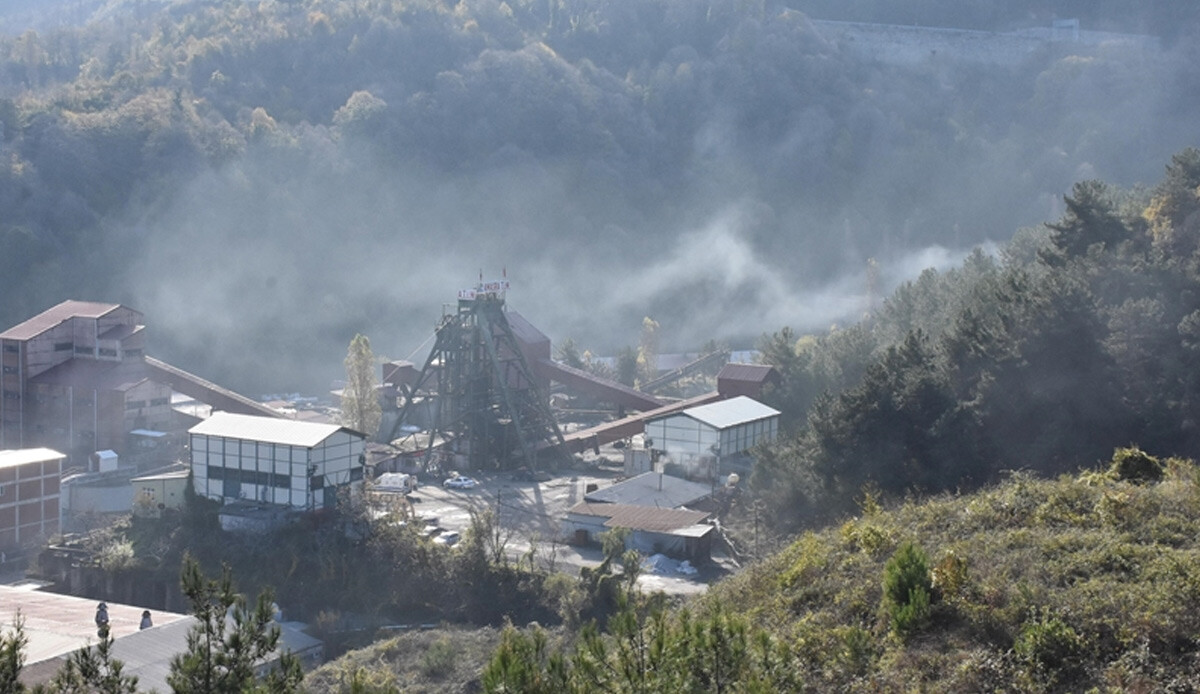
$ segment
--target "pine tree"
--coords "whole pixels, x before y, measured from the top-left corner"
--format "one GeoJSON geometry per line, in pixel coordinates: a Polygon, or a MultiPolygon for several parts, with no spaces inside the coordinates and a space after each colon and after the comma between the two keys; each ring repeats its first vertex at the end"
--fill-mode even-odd
{"type": "Polygon", "coordinates": [[[168,683],[176,694],[235,694],[257,691],[285,694],[299,691],[302,673],[298,659],[286,652],[280,656],[278,665],[261,682],[256,674],[260,664],[274,653],[279,643],[281,629],[272,623],[272,594],[269,590],[261,592],[252,608],[248,606],[244,597],[233,590],[230,568],[225,567],[219,579],[209,579],[203,575],[197,562],[189,556],[184,559],[181,589],[192,605],[192,614],[198,621],[188,635],[188,651],[172,659],[168,683]]]}

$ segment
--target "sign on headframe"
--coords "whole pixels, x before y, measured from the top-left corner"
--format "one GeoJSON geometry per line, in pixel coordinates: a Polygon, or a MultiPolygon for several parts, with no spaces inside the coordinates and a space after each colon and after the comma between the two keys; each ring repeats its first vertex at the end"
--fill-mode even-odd
{"type": "Polygon", "coordinates": [[[462,289],[458,291],[458,299],[461,301],[472,301],[478,299],[491,299],[502,298],[504,294],[510,287],[509,282],[507,279],[485,282],[481,281],[476,287],[468,289],[462,289]]]}

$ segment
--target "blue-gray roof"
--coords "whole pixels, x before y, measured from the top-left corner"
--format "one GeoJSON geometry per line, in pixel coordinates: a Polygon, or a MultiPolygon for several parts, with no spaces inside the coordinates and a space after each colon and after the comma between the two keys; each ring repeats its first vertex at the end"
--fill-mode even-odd
{"type": "Polygon", "coordinates": [[[781,412],[743,395],[732,398],[690,408],[679,413],[718,429],[724,429],[741,424],[777,416],[781,412]]]}
{"type": "Polygon", "coordinates": [[[657,472],[647,472],[584,496],[586,501],[644,506],[672,509],[693,504],[709,496],[711,492],[710,486],[657,472]]]}

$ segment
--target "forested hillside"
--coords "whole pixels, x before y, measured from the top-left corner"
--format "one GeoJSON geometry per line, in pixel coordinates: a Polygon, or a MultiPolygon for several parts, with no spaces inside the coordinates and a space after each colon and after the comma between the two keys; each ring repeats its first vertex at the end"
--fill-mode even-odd
{"type": "Polygon", "coordinates": [[[1163,161],[1195,140],[1195,43],[1174,40],[1196,13],[1148,9],[1133,3],[1019,3],[1002,17],[996,7],[946,2],[905,3],[913,18],[896,17],[892,3],[813,3],[525,1],[136,2],[112,1],[12,5],[0,30],[0,108],[5,166],[0,173],[0,322],[8,326],[67,297],[125,302],[147,314],[154,353],[237,388],[325,387],[353,333],[369,333],[383,355],[404,359],[430,334],[441,306],[460,286],[507,267],[515,285],[509,301],[548,333],[604,352],[631,342],[644,315],[661,321],[664,350],[687,349],[712,339],[748,342],[785,324],[805,332],[857,317],[878,297],[925,265],[952,263],[970,248],[1062,214],[1061,195],[1077,180],[1097,177],[1125,186],[1156,179],[1163,161]],[[811,24],[817,18],[892,21],[1001,30],[1048,23],[1052,16],[1079,16],[1088,28],[1162,33],[1161,52],[1110,46],[1049,46],[1016,68],[936,58],[912,67],[866,62],[811,24]],[[38,31],[21,31],[11,22],[33,17],[38,31]]]}
{"type": "Polygon", "coordinates": [[[1067,201],[1067,212],[1054,224],[1021,232],[995,258],[976,251],[962,266],[945,272],[928,271],[897,289],[868,320],[818,337],[799,338],[786,329],[764,340],[765,361],[779,365],[787,377],[772,402],[792,415],[793,435],[760,457],[753,484],[781,524],[792,527],[845,510],[865,487],[892,496],[974,488],[998,480],[1006,471],[1027,470],[1053,475],[1093,466],[1118,447],[1134,443],[1157,455],[1200,456],[1198,359],[1200,346],[1200,150],[1186,149],[1171,159],[1163,179],[1153,188],[1125,190],[1094,180],[1077,183],[1067,201]]]}

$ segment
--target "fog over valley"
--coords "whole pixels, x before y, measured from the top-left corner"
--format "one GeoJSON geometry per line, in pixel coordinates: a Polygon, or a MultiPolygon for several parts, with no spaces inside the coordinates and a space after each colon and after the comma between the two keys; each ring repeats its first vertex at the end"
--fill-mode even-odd
{"type": "Polygon", "coordinates": [[[364,332],[380,356],[421,361],[442,310],[461,288],[508,273],[510,305],[558,343],[567,338],[599,355],[636,343],[643,316],[661,323],[661,351],[693,351],[711,339],[742,350],[785,325],[801,333],[852,323],[925,268],[954,268],[977,245],[990,252],[1021,228],[1057,220],[1073,183],[1095,177],[1123,187],[1156,182],[1173,153],[1196,142],[1197,54],[1181,27],[1195,27],[1195,12],[1166,16],[1132,3],[1027,2],[966,11],[953,2],[911,3],[918,25],[976,31],[969,51],[935,30],[902,39],[874,28],[869,49],[828,20],[903,22],[890,3],[580,2],[321,2],[109,2],[16,3],[0,13],[0,111],[8,169],[0,174],[0,321],[9,326],[65,298],[122,302],[145,313],[152,354],[250,395],[290,388],[318,392],[339,377],[348,340],[364,332]],[[1012,32],[1046,30],[1060,17],[1078,17],[1082,38],[1014,39],[1012,32]]]}

